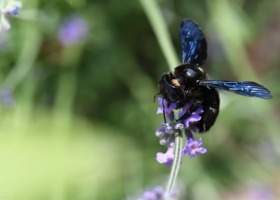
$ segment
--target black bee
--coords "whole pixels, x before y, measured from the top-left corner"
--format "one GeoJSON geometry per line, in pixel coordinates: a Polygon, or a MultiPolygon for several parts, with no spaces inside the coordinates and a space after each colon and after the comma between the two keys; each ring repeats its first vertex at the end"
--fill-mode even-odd
{"type": "Polygon", "coordinates": [[[207,43],[204,34],[198,25],[191,20],[184,19],[179,30],[182,49],[182,64],[175,68],[174,73],[170,72],[163,74],[159,82],[159,94],[162,94],[165,100],[171,103],[176,102],[177,108],[182,108],[185,104],[193,100],[194,102],[187,113],[180,117],[179,121],[187,117],[199,107],[202,106],[204,111],[201,115],[201,120],[196,125],[200,132],[205,132],[213,125],[218,115],[220,101],[218,92],[215,88],[226,90],[240,95],[268,99],[272,98],[270,91],[261,85],[250,81],[240,82],[217,80],[207,80],[207,76],[205,72],[201,67],[206,59],[207,57],[207,43]]]}

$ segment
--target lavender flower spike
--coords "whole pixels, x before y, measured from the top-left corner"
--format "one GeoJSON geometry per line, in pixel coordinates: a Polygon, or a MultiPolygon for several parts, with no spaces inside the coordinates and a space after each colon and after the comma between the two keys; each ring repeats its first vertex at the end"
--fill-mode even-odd
{"type": "Polygon", "coordinates": [[[3,31],[9,30],[11,27],[10,23],[7,18],[9,16],[14,16],[18,14],[19,10],[22,6],[22,2],[18,0],[11,0],[3,1],[4,0],[0,1],[0,32],[3,31]]]}
{"type": "Polygon", "coordinates": [[[201,154],[205,154],[207,151],[207,149],[200,146],[202,146],[202,141],[201,137],[198,141],[193,140],[193,138],[190,138],[187,142],[185,147],[184,147],[182,151],[182,155],[185,155],[186,153],[191,157],[197,156],[197,153],[201,154]]]}

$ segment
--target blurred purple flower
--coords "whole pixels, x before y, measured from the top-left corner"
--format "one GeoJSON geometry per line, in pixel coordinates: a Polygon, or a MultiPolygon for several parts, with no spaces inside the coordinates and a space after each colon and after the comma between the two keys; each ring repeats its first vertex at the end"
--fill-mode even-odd
{"type": "Polygon", "coordinates": [[[143,193],[141,197],[136,200],[163,200],[164,192],[163,188],[161,186],[157,186],[151,190],[148,190],[143,193]]]}
{"type": "Polygon", "coordinates": [[[10,23],[7,18],[9,16],[14,16],[18,14],[20,9],[22,6],[22,2],[17,0],[10,0],[6,1],[0,1],[0,32],[4,30],[5,31],[10,29],[11,27],[10,23]]]}
{"type": "Polygon", "coordinates": [[[0,88],[0,100],[4,106],[9,107],[15,106],[14,105],[15,103],[11,90],[10,90],[7,88],[0,88]]]}
{"type": "Polygon", "coordinates": [[[14,16],[18,14],[20,9],[19,7],[15,6],[12,7],[8,10],[7,15],[12,16],[14,16]]]}
{"type": "Polygon", "coordinates": [[[165,164],[168,168],[172,163],[174,158],[174,148],[173,146],[169,146],[167,152],[165,153],[158,152],[156,156],[156,158],[157,162],[161,164],[165,164]]]}
{"type": "Polygon", "coordinates": [[[207,149],[200,146],[202,146],[202,141],[201,137],[198,141],[193,140],[193,138],[190,138],[187,142],[185,147],[184,147],[182,151],[182,155],[185,155],[186,153],[191,157],[197,156],[197,153],[204,154],[207,152],[207,149]]]}
{"type": "Polygon", "coordinates": [[[164,200],[166,199],[171,200],[175,200],[182,199],[179,197],[183,197],[184,194],[179,194],[179,191],[182,191],[182,193],[184,192],[182,186],[178,189],[178,183],[176,189],[172,189],[169,193],[165,193],[165,190],[160,186],[156,186],[152,189],[147,190],[143,192],[143,194],[139,197],[131,196],[126,198],[126,200],[164,200]]]}
{"type": "Polygon", "coordinates": [[[88,33],[88,25],[86,21],[83,18],[76,15],[73,15],[66,18],[65,18],[60,27],[58,35],[60,42],[66,46],[73,45],[78,43],[86,37],[88,33]]]}
{"type": "Polygon", "coordinates": [[[274,190],[273,186],[267,183],[263,182],[255,183],[254,182],[247,185],[241,185],[239,189],[229,192],[225,193],[225,196],[222,197],[222,199],[233,200],[239,199],[253,200],[274,200],[279,199],[279,196],[277,196],[277,190],[274,190]]]}
{"type": "Polygon", "coordinates": [[[145,191],[142,196],[143,197],[139,199],[143,200],[156,200],[157,198],[155,193],[151,191],[145,191]]]}
{"type": "Polygon", "coordinates": [[[258,185],[260,186],[256,186],[249,188],[248,195],[248,200],[271,200],[276,199],[272,191],[272,189],[264,185],[258,185]]]}

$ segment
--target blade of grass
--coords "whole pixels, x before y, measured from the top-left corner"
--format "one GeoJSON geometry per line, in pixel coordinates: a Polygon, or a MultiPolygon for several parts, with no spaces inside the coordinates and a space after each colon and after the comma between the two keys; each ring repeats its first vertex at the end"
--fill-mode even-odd
{"type": "Polygon", "coordinates": [[[155,0],[139,0],[151,24],[151,26],[156,36],[156,38],[158,42],[166,60],[170,69],[171,70],[179,64],[179,61],[173,44],[172,43],[170,35],[164,19],[155,0]]]}

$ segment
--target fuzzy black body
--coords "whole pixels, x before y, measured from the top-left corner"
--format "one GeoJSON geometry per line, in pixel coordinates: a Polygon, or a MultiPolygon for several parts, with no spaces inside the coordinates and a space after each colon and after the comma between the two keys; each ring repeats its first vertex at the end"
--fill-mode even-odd
{"type": "Polygon", "coordinates": [[[196,125],[199,130],[199,132],[204,132],[208,131],[213,124],[214,124],[219,113],[219,109],[220,101],[218,91],[214,88],[210,88],[204,87],[200,90],[202,90],[202,104],[204,112],[201,115],[202,118],[201,119],[196,125]]]}
{"type": "Polygon", "coordinates": [[[183,107],[188,103],[193,102],[188,112],[187,112],[177,120],[182,121],[188,117],[191,113],[195,111],[202,105],[204,112],[200,114],[201,118],[196,124],[196,126],[199,130],[199,132],[204,132],[210,129],[213,124],[214,124],[219,113],[219,106],[220,104],[219,95],[216,88],[223,89],[240,95],[268,99],[272,98],[270,91],[261,85],[250,81],[240,82],[217,80],[207,80],[207,76],[205,72],[201,67],[204,63],[207,57],[207,43],[204,34],[198,25],[191,20],[184,19],[179,30],[182,49],[182,63],[180,66],[176,67],[174,73],[170,72],[163,74],[159,82],[159,90],[165,100],[171,103],[176,103],[178,109],[183,107]]]}

